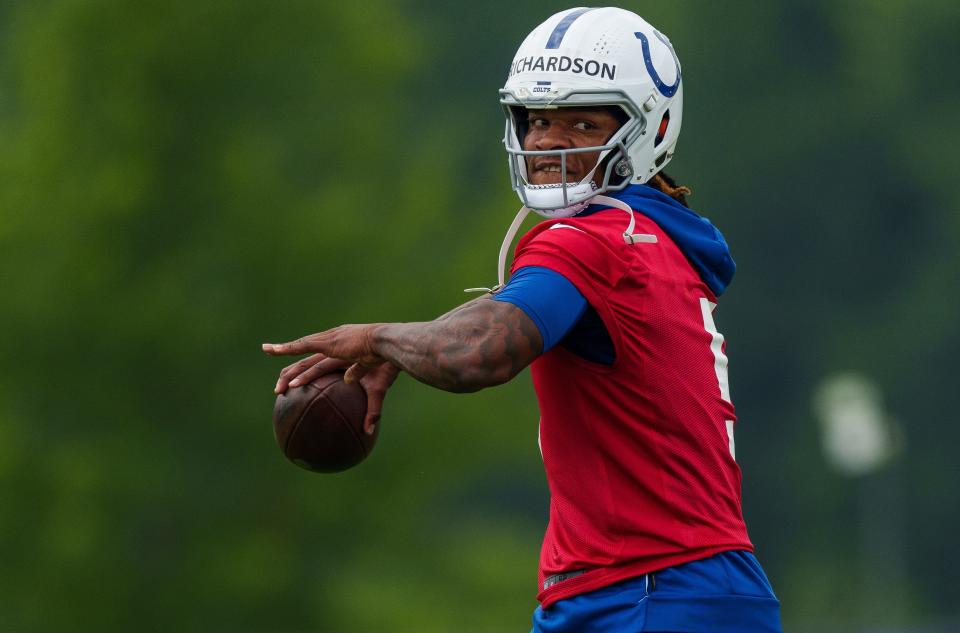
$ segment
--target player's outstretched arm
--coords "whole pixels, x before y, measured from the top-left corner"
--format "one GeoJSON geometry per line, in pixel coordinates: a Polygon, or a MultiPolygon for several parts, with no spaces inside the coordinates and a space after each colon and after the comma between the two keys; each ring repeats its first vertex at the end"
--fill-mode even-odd
{"type": "MultiPolygon", "coordinates": [[[[541,353],[542,341],[539,329],[524,312],[512,304],[482,297],[465,304],[431,322],[346,325],[305,337],[293,342],[278,345],[264,344],[264,351],[271,354],[320,354],[311,360],[314,364],[324,358],[344,359],[354,363],[347,372],[347,380],[357,380],[385,362],[393,364],[426,384],[452,392],[468,392],[507,382],[541,353]]],[[[299,377],[303,383],[307,381],[305,375],[299,377]]]]}
{"type": "Polygon", "coordinates": [[[535,323],[516,305],[483,297],[470,302],[432,322],[383,324],[374,334],[376,349],[386,358],[426,384],[452,392],[470,392],[509,381],[536,358],[541,353],[543,345],[541,335],[535,323]]]}

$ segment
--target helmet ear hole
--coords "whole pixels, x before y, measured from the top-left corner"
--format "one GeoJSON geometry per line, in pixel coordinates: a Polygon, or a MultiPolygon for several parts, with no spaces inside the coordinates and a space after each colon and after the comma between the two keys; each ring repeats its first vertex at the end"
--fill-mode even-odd
{"type": "Polygon", "coordinates": [[[661,120],[656,137],[655,138],[654,147],[659,146],[662,142],[669,126],[670,118],[670,110],[666,110],[662,119],[661,120]]]}

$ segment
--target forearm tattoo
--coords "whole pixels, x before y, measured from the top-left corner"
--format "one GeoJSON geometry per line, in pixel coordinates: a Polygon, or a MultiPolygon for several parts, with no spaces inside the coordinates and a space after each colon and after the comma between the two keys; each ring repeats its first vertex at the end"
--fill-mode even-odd
{"type": "Polygon", "coordinates": [[[542,349],[542,338],[536,325],[523,311],[511,304],[482,297],[465,304],[431,322],[386,324],[378,328],[375,338],[376,352],[422,382],[447,391],[468,392],[503,383],[511,379],[538,356],[542,349]]]}

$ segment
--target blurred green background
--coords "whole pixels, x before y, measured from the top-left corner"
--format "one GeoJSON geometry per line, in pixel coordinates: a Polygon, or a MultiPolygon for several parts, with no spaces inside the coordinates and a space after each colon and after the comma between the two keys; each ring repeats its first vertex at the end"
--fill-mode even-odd
{"type": "MultiPolygon", "coordinates": [[[[537,411],[527,373],[503,387],[469,395],[447,395],[402,376],[388,397],[381,440],[369,461],[339,476],[312,475],[284,461],[271,436],[272,385],[283,361],[262,356],[261,341],[290,339],[344,322],[429,319],[465,300],[461,288],[494,283],[497,248],[518,203],[508,184],[497,94],[517,45],[531,28],[564,5],[536,0],[414,1],[6,0],[0,14],[0,631],[255,631],[496,633],[528,630],[536,589],[536,560],[547,513],[547,493],[537,448],[537,411]]],[[[747,521],[758,553],[782,601],[785,629],[793,632],[960,631],[958,415],[960,172],[960,6],[953,0],[749,0],[734,3],[677,0],[625,3],[670,36],[684,65],[686,105],[679,151],[669,171],[696,192],[690,203],[723,228],[740,267],[721,305],[717,323],[727,336],[747,521]],[[824,451],[823,385],[853,384],[880,435],[880,458],[850,467],[824,451]]]]}

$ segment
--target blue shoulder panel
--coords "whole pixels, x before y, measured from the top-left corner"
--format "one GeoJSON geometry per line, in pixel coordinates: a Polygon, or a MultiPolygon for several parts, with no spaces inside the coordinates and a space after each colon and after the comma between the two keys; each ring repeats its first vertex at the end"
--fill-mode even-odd
{"type": "Polygon", "coordinates": [[[492,299],[510,303],[520,308],[534,321],[540,331],[543,341],[543,352],[545,353],[565,337],[583,315],[588,305],[587,301],[574,285],[562,275],[548,268],[535,266],[521,267],[514,273],[505,287],[493,295],[492,299]]]}

